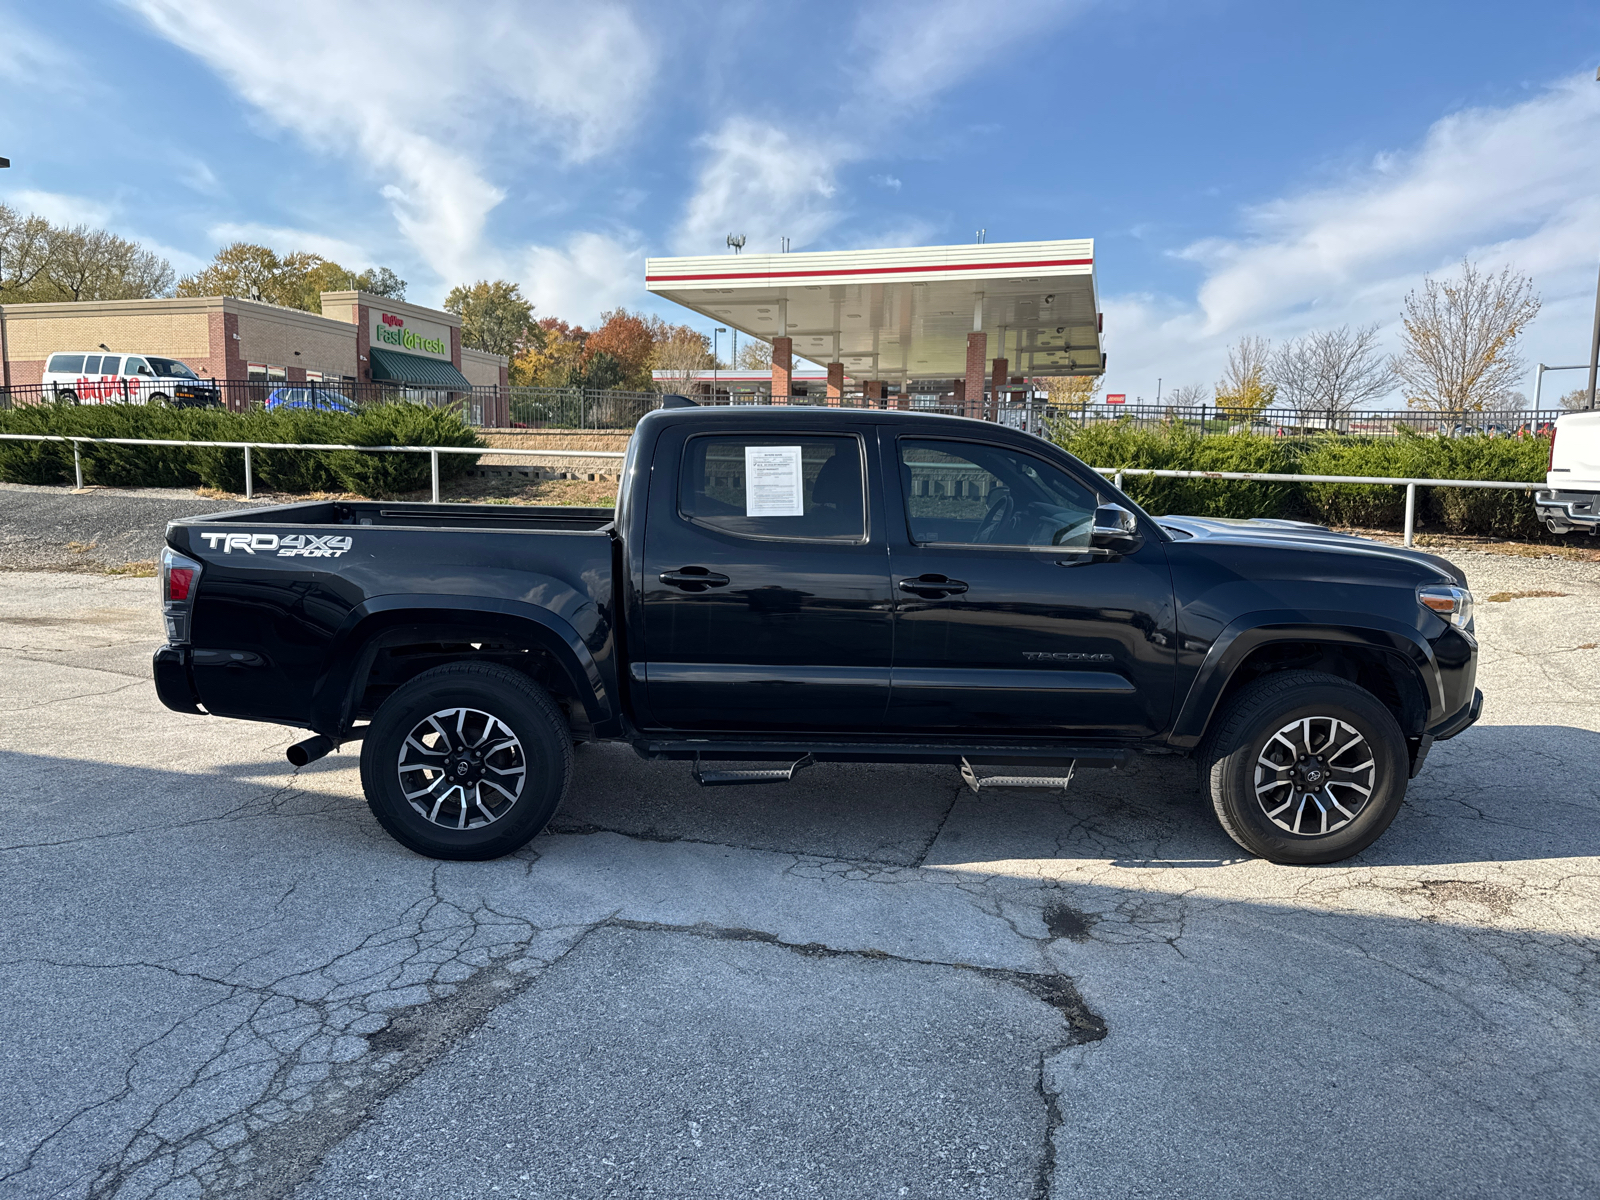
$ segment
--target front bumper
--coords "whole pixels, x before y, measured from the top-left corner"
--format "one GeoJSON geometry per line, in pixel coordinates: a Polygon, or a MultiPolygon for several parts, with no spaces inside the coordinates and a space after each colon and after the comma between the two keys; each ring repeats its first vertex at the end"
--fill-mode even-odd
{"type": "Polygon", "coordinates": [[[152,667],[158,697],[165,706],[174,711],[203,716],[190,672],[189,650],[162,644],[153,654],[152,667]]]}
{"type": "Polygon", "coordinates": [[[1483,703],[1483,695],[1480,689],[1474,688],[1470,702],[1428,731],[1428,735],[1432,741],[1444,741],[1459,735],[1477,721],[1481,715],[1483,703]]]}
{"type": "Polygon", "coordinates": [[[1586,529],[1592,532],[1600,525],[1600,496],[1592,492],[1545,490],[1534,492],[1534,504],[1537,518],[1554,531],[1565,529],[1586,529]]]}

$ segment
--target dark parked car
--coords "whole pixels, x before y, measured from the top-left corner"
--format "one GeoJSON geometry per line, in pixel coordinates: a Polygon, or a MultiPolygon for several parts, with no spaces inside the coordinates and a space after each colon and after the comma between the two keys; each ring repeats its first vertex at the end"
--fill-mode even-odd
{"type": "Polygon", "coordinates": [[[1471,592],[1449,561],[1293,522],[1154,518],[1069,454],[1035,437],[978,420],[905,412],[792,407],[702,408],[676,401],[641,420],[624,464],[617,509],[315,502],[185,519],[169,526],[162,570],[168,641],[154,656],[158,692],[171,709],[301,726],[314,734],[289,752],[300,763],[360,738],[363,787],[376,818],[407,847],[442,858],[488,858],[519,848],[547,823],[569,785],[575,740],[625,740],[643,757],[689,760],[703,784],[781,780],[813,761],[933,762],[977,768],[1113,767],[1138,752],[1193,755],[1222,827],[1246,850],[1285,863],[1331,862],[1361,851],[1388,826],[1433,743],[1465,730],[1479,715],[1471,592]],[[717,760],[783,764],[760,770],[707,769],[717,760]]]}
{"type": "Polygon", "coordinates": [[[356,411],[355,403],[338,391],[311,385],[301,386],[288,386],[276,388],[267,396],[264,406],[267,410],[297,408],[350,414],[356,411]]]}

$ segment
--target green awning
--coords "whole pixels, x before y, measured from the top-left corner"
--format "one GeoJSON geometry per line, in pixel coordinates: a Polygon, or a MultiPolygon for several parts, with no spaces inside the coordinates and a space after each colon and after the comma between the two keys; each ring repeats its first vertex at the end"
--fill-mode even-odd
{"type": "Polygon", "coordinates": [[[458,369],[448,362],[390,350],[370,348],[369,355],[372,378],[374,382],[392,382],[417,386],[446,388],[459,391],[471,391],[472,385],[458,369]]]}

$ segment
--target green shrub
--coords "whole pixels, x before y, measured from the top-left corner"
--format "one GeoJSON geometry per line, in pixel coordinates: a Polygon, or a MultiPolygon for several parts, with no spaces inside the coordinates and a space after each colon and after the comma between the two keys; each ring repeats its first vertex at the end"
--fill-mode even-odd
{"type": "MultiPolygon", "coordinates": [[[[476,435],[454,410],[404,403],[369,406],[352,415],[295,409],[238,413],[138,405],[42,405],[0,410],[0,432],[176,440],[359,445],[476,445],[476,435]]],[[[350,451],[255,450],[251,468],[258,488],[283,492],[348,491],[385,499],[429,486],[430,458],[420,454],[366,454],[350,451]]],[[[144,447],[84,443],[81,452],[86,482],[115,486],[210,487],[236,493],[245,489],[242,449],[198,446],[144,447]]],[[[53,485],[73,479],[73,446],[63,443],[0,442],[0,481],[53,485]]],[[[441,455],[441,480],[457,478],[476,462],[476,455],[441,455]]]]}
{"type": "MultiPolygon", "coordinates": [[[[1316,475],[1415,477],[1425,473],[1425,463],[1408,443],[1422,439],[1402,438],[1325,439],[1311,446],[1300,460],[1300,474],[1316,475]]],[[[1405,493],[1403,488],[1367,485],[1311,483],[1302,485],[1308,514],[1328,524],[1367,527],[1396,526],[1403,522],[1405,493]]]]}
{"type": "MultiPolygon", "coordinates": [[[[1232,472],[1295,473],[1300,443],[1287,439],[1245,434],[1204,438],[1189,427],[1175,423],[1151,429],[1139,429],[1125,422],[1080,426],[1061,421],[1052,430],[1053,441],[1091,466],[1232,472]]],[[[1251,482],[1133,476],[1124,479],[1124,491],[1151,513],[1240,518],[1292,515],[1300,510],[1299,485],[1292,483],[1251,482]]]]}

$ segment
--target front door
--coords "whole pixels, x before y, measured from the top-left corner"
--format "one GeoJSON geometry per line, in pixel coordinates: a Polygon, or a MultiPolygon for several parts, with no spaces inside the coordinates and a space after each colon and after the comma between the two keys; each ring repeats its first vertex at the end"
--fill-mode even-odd
{"type": "Polygon", "coordinates": [[[868,498],[865,439],[854,434],[680,432],[665,433],[657,446],[647,512],[643,565],[643,662],[637,667],[650,726],[664,729],[863,732],[880,728],[888,699],[892,617],[884,521],[868,498]]]}
{"type": "Polygon", "coordinates": [[[1019,448],[967,439],[900,437],[883,445],[887,479],[898,480],[902,512],[891,535],[891,574],[896,587],[896,626],[889,724],[899,729],[995,735],[1148,738],[1166,726],[1172,701],[1174,666],[1172,584],[1163,544],[1151,529],[1141,550],[1117,558],[1089,553],[1090,526],[1101,497],[1096,487],[1043,456],[1019,448]]]}

